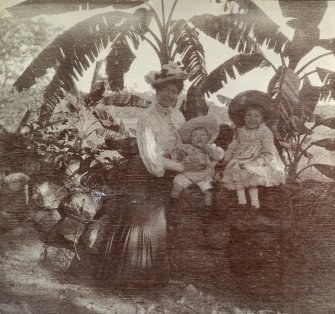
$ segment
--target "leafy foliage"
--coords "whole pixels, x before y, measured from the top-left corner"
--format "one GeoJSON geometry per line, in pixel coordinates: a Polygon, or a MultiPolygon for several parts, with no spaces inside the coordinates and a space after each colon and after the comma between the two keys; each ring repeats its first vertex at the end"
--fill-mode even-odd
{"type": "Polygon", "coordinates": [[[241,29],[239,26],[244,18],[241,14],[231,14],[225,15],[215,16],[208,14],[203,15],[195,16],[190,19],[190,22],[196,26],[196,28],[202,31],[207,35],[213,38],[235,50],[242,53],[253,53],[256,46],[256,41],[252,40],[248,33],[251,28],[243,30],[243,26],[241,29]]]}
{"type": "Polygon", "coordinates": [[[35,16],[42,15],[52,15],[64,13],[77,11],[80,9],[93,9],[106,7],[111,6],[116,9],[125,9],[140,5],[146,1],[144,0],[141,1],[137,0],[73,0],[69,1],[63,0],[39,1],[31,0],[27,0],[9,8],[8,9],[12,14],[20,18],[31,18],[35,16]]]}
{"type": "MultiPolygon", "coordinates": [[[[192,75],[190,79],[196,85],[202,81],[207,75],[204,52],[202,45],[199,40],[198,33],[195,29],[191,28],[185,20],[181,20],[174,22],[171,27],[172,42],[171,47],[174,43],[177,46],[172,54],[172,59],[175,54],[179,53],[182,59],[181,60],[184,65],[187,72],[192,72],[192,75]]],[[[172,50],[172,47],[169,49],[172,50]]]]}
{"type": "MultiPolygon", "coordinates": [[[[294,69],[302,58],[316,46],[320,44],[319,37],[319,31],[318,26],[324,14],[327,7],[327,2],[323,1],[313,2],[312,6],[308,6],[307,14],[301,14],[301,12],[306,12],[306,6],[302,3],[287,1],[279,1],[283,16],[295,18],[287,23],[296,30],[292,41],[288,40],[283,34],[279,32],[279,26],[272,21],[252,0],[227,0],[228,4],[232,4],[226,6],[226,10],[231,10],[236,3],[239,7],[239,13],[245,17],[237,23],[238,27],[242,30],[244,34],[248,34],[252,28],[253,35],[258,44],[262,45],[266,44],[267,48],[272,49],[277,53],[281,53],[285,57],[289,57],[289,68],[294,69]]],[[[239,14],[236,19],[240,19],[239,14]]]]}
{"type": "Polygon", "coordinates": [[[113,93],[105,96],[101,101],[104,105],[108,106],[111,105],[121,107],[128,106],[133,107],[146,108],[150,107],[152,101],[150,100],[125,90],[124,91],[116,92],[113,93]]]}
{"type": "Polygon", "coordinates": [[[315,140],[312,144],[316,146],[323,147],[328,150],[331,151],[335,151],[335,138],[326,138],[316,141],[315,140]]]}
{"type": "MultiPolygon", "coordinates": [[[[229,79],[236,79],[237,74],[242,75],[257,67],[271,66],[276,72],[268,87],[268,94],[277,106],[277,127],[275,131],[278,142],[282,144],[282,149],[287,155],[287,165],[293,177],[297,176],[298,163],[303,156],[308,156],[308,137],[317,126],[322,125],[316,119],[313,128],[306,126],[306,122],[314,122],[314,111],[320,96],[332,95],[333,85],[332,73],[317,68],[318,73],[324,84],[323,88],[312,86],[308,78],[310,73],[299,75],[313,60],[296,70],[298,63],[314,46],[322,46],[332,50],[333,40],[320,40],[318,26],[327,8],[327,1],[314,2],[306,16],[301,13],[301,4],[279,1],[284,16],[292,19],[286,23],[296,30],[292,41],[279,32],[279,26],[270,19],[252,0],[228,0],[225,8],[227,13],[219,16],[206,14],[192,17],[189,21],[182,20],[172,21],[173,12],[178,1],[174,2],[168,17],[161,19],[149,4],[149,9],[138,9],[134,15],[116,12],[94,17],[77,25],[62,36],[68,50],[57,51],[58,60],[61,64],[48,91],[51,96],[52,107],[63,96],[62,92],[71,90],[76,73],[80,75],[90,62],[95,61],[100,50],[110,45],[111,49],[107,57],[107,72],[109,84],[115,93],[102,99],[102,103],[123,106],[133,105],[141,107],[141,103],[135,100],[132,94],[123,93],[123,75],[127,72],[135,57],[130,46],[136,49],[142,40],[146,40],[156,52],[162,64],[179,56],[187,72],[191,72],[192,88],[188,96],[188,101],[182,107],[188,118],[199,114],[207,108],[201,101],[190,106],[191,93],[196,93],[202,99],[202,94],[215,92],[227,84],[229,79]],[[208,75],[205,66],[204,50],[199,40],[198,31],[203,31],[205,34],[241,53],[233,58],[224,62],[208,75]],[[281,55],[282,66],[277,69],[267,59],[260,49],[266,47],[281,55]],[[85,35],[84,44],[76,43],[76,57],[73,58],[73,33],[80,33],[85,35]],[[154,34],[149,26],[149,22],[151,15],[158,28],[160,34],[154,34]],[[116,21],[115,25],[110,23],[108,16],[116,21]],[[64,71],[64,79],[60,78],[64,71]],[[72,72],[67,70],[70,65],[72,72]],[[315,17],[310,13],[315,11],[315,17]],[[190,23],[196,27],[191,27],[190,23]]],[[[98,134],[111,138],[115,137],[114,131],[103,128],[98,134]]],[[[43,59],[36,58],[42,63],[47,64],[43,59]]],[[[50,117],[50,111],[45,118],[50,117]]]]}
{"type": "Polygon", "coordinates": [[[316,125],[322,125],[328,127],[332,129],[335,129],[335,117],[330,118],[322,119],[320,118],[316,119],[316,125]]]}
{"type": "MultiPolygon", "coordinates": [[[[125,37],[135,31],[139,34],[147,29],[147,25],[149,22],[147,11],[143,12],[144,8],[136,11],[134,15],[120,12],[113,12],[102,15],[95,16],[78,24],[69,30],[65,32],[46,48],[40,54],[29,66],[22,74],[14,84],[19,90],[29,88],[35,84],[35,78],[45,75],[48,67],[54,67],[56,72],[52,80],[46,89],[44,96],[45,102],[41,109],[41,120],[48,120],[55,107],[56,103],[64,96],[64,91],[72,91],[74,88],[74,79],[78,79],[77,72],[80,76],[90,65],[90,62],[94,62],[100,51],[110,45],[112,46],[112,57],[113,55],[113,43],[119,47],[125,41],[125,37]],[[120,32],[122,34],[120,39],[119,37],[120,32]],[[79,32],[82,36],[77,36],[79,32]]],[[[116,69],[117,75],[121,75],[122,70],[128,70],[130,65],[128,61],[126,65],[121,62],[118,69],[116,69]]],[[[123,76],[120,84],[120,80],[111,82],[113,89],[119,88],[123,88],[123,76]]],[[[135,44],[138,48],[138,40],[135,35],[130,38],[136,40],[135,44]]],[[[124,60],[120,52],[120,58],[124,60]]],[[[115,64],[119,62],[117,58],[115,64]]]]}
{"type": "Polygon", "coordinates": [[[223,87],[223,83],[226,84],[228,83],[228,78],[232,79],[236,79],[235,69],[239,75],[243,75],[253,69],[258,67],[265,62],[262,53],[253,53],[251,54],[240,54],[228,60],[214,70],[206,77],[201,84],[201,89],[203,93],[215,93],[223,87]]]}
{"type": "MultiPolygon", "coordinates": [[[[321,94],[320,96],[321,100],[328,100],[326,99],[331,98],[335,99],[335,72],[325,69],[317,67],[316,70],[318,74],[320,79],[323,83],[324,85],[321,90],[321,94]]],[[[335,52],[335,48],[334,46],[334,50],[335,52]]]]}
{"type": "Polygon", "coordinates": [[[313,164],[314,167],[321,173],[329,178],[333,180],[335,180],[335,166],[333,166],[322,164],[313,164]]]}
{"type": "MultiPolygon", "coordinates": [[[[259,8],[256,4],[250,1],[248,2],[244,1],[241,6],[244,12],[241,14],[245,16],[242,18],[238,15],[236,16],[239,22],[241,23],[240,28],[245,29],[245,32],[248,32],[252,29],[254,37],[258,44],[262,45],[266,43],[269,49],[274,49],[277,53],[283,47],[286,42],[286,38],[278,31],[279,27],[262,11],[259,8]]],[[[241,1],[236,3],[240,4],[243,2],[241,1]]]]}
{"type": "Polygon", "coordinates": [[[186,101],[185,100],[181,106],[181,110],[186,120],[188,120],[197,117],[201,115],[207,115],[209,109],[204,96],[203,95],[199,87],[195,86],[191,86],[188,90],[186,101]]]}
{"type": "MultiPolygon", "coordinates": [[[[328,140],[310,144],[309,137],[315,128],[322,125],[321,119],[315,118],[314,112],[319,99],[329,99],[329,96],[333,97],[333,71],[318,68],[314,71],[301,75],[305,69],[319,58],[333,54],[334,39],[320,40],[318,25],[323,17],[328,5],[326,1],[314,2],[306,11],[303,3],[280,0],[279,4],[284,17],[292,18],[286,23],[295,30],[292,41],[279,32],[279,27],[251,0],[227,0],[225,7],[226,15],[217,17],[208,15],[204,18],[194,17],[192,22],[200,29],[210,36],[241,52],[245,49],[248,54],[241,54],[233,60],[228,60],[210,74],[202,83],[201,87],[204,92],[216,92],[228,82],[228,78],[236,79],[235,73],[244,74],[256,67],[269,65],[275,70],[275,74],[269,83],[267,93],[274,102],[276,109],[276,122],[274,131],[280,150],[286,154],[285,162],[289,173],[289,180],[295,181],[303,170],[313,166],[309,164],[304,168],[298,171],[298,166],[302,157],[306,157],[310,162],[311,154],[307,151],[312,145],[332,150],[332,143],[328,140]],[[283,64],[277,70],[266,58],[264,54],[257,50],[257,44],[261,48],[265,47],[279,54],[283,64]],[[303,57],[316,46],[320,46],[331,51],[314,58],[297,70],[297,66],[303,57]],[[318,73],[320,78],[325,86],[312,86],[308,76],[314,72],[318,73]],[[306,126],[306,122],[312,122],[315,121],[313,128],[306,126]]],[[[230,100],[226,96],[220,95],[224,103],[229,104],[230,100]]],[[[328,118],[324,125],[332,127],[332,118],[328,118]]]]}

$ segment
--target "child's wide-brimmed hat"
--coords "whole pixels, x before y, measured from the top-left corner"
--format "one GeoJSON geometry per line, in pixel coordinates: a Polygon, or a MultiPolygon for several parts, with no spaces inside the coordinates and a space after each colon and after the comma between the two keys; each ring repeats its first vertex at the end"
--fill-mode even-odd
{"type": "Polygon", "coordinates": [[[210,136],[208,143],[213,143],[217,138],[219,134],[220,130],[219,124],[215,118],[213,118],[206,116],[200,116],[186,121],[178,131],[180,135],[183,142],[184,143],[190,143],[190,136],[193,130],[199,128],[205,128],[210,136]]]}
{"type": "Polygon", "coordinates": [[[192,74],[193,73],[188,73],[182,70],[180,66],[176,63],[169,61],[168,64],[163,65],[162,70],[158,72],[159,71],[152,71],[148,73],[145,77],[146,82],[150,84],[154,87],[161,85],[170,81],[183,80],[185,80],[189,78],[192,74]]]}
{"type": "Polygon", "coordinates": [[[276,115],[273,101],[267,94],[260,91],[254,90],[250,90],[241,93],[236,96],[230,101],[228,109],[228,114],[230,118],[237,127],[241,127],[244,125],[244,121],[245,113],[247,108],[253,106],[258,106],[262,109],[263,113],[263,117],[266,124],[271,125],[273,124],[276,118],[276,115]]]}

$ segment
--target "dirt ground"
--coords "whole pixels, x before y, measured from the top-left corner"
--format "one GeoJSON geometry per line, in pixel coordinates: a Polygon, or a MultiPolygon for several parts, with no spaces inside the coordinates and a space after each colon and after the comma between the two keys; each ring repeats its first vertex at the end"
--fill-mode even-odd
{"type": "MultiPolygon", "coordinates": [[[[335,313],[335,272],[333,267],[335,260],[335,237],[333,231],[334,214],[329,207],[318,215],[318,221],[314,220],[313,228],[305,229],[305,234],[300,234],[302,240],[289,245],[286,237],[278,237],[279,233],[272,228],[254,233],[251,237],[248,230],[239,229],[241,221],[249,221],[248,212],[239,216],[235,213],[223,211],[213,217],[211,223],[210,242],[206,241],[199,228],[201,222],[194,206],[188,212],[184,207],[179,245],[172,253],[170,262],[171,274],[168,286],[145,291],[110,289],[93,286],[86,281],[75,277],[68,272],[60,270],[45,262],[45,257],[48,247],[45,243],[45,235],[37,229],[33,222],[27,222],[18,228],[1,235],[0,240],[0,313],[42,313],[166,313],[222,313],[226,314],[261,313],[276,313],[309,314],[335,313]],[[244,240],[243,235],[248,235],[244,240]]],[[[223,208],[232,208],[233,198],[227,201],[223,208]]]]}

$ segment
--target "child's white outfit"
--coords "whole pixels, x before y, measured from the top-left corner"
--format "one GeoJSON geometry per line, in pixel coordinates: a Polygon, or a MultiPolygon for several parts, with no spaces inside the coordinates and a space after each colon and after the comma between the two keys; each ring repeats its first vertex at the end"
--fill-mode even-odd
{"type": "Polygon", "coordinates": [[[238,129],[234,139],[225,153],[225,159],[228,163],[224,171],[222,181],[227,189],[236,190],[244,189],[246,187],[266,186],[266,187],[279,185],[284,182],[286,177],[284,164],[281,160],[274,144],[273,135],[270,129],[263,123],[256,129],[248,129],[244,126],[238,129]],[[240,167],[239,162],[244,161],[244,168],[240,167]]]}
{"type": "Polygon", "coordinates": [[[202,170],[195,170],[193,171],[189,170],[179,174],[174,177],[174,183],[186,188],[192,184],[197,184],[203,193],[204,192],[212,188],[213,188],[213,181],[215,172],[214,168],[217,161],[222,160],[224,153],[223,149],[219,147],[214,144],[210,144],[211,156],[210,156],[205,152],[201,149],[190,144],[183,144],[180,149],[178,153],[179,156],[178,160],[186,162],[193,162],[197,164],[202,166],[202,170]]]}

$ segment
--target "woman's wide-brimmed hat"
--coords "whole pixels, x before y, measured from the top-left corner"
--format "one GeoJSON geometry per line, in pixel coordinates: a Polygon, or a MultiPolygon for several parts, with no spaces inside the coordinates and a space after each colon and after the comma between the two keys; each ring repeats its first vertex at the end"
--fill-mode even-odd
{"type": "Polygon", "coordinates": [[[150,84],[154,87],[166,83],[170,82],[168,81],[184,80],[188,79],[192,74],[193,73],[188,73],[182,70],[180,66],[176,63],[169,61],[168,64],[163,65],[161,71],[152,71],[148,73],[145,77],[146,82],[150,84]]]}
{"type": "Polygon", "coordinates": [[[241,93],[234,97],[230,102],[228,108],[228,114],[230,118],[237,127],[242,127],[244,124],[244,119],[245,113],[247,108],[254,105],[262,108],[264,121],[269,125],[272,125],[276,119],[276,115],[273,100],[265,93],[260,91],[254,90],[250,90],[241,93]]]}
{"type": "Polygon", "coordinates": [[[220,130],[220,127],[216,119],[211,117],[205,116],[200,116],[186,121],[178,131],[180,135],[183,142],[184,143],[190,143],[190,136],[193,130],[199,128],[205,128],[209,134],[210,136],[209,143],[213,143],[217,138],[219,134],[220,130]]]}

